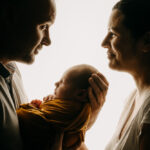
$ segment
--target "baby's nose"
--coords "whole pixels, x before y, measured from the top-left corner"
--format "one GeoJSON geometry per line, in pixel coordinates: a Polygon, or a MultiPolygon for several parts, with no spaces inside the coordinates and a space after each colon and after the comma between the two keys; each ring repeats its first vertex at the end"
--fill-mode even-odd
{"type": "Polygon", "coordinates": [[[55,85],[56,87],[59,86],[59,82],[56,82],[55,85]]]}

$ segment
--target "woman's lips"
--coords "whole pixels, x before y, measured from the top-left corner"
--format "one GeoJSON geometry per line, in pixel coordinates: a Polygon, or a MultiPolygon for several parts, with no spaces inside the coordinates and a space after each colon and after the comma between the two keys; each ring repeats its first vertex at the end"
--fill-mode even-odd
{"type": "Polygon", "coordinates": [[[107,55],[109,59],[111,59],[115,57],[115,54],[111,51],[107,51],[107,55]]]}

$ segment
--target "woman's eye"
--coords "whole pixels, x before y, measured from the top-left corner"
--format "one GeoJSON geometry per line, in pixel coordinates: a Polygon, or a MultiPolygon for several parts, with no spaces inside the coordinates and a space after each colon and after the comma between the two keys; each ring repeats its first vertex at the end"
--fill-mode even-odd
{"type": "Polygon", "coordinates": [[[114,32],[110,32],[110,36],[112,37],[116,37],[117,36],[114,32]]]}

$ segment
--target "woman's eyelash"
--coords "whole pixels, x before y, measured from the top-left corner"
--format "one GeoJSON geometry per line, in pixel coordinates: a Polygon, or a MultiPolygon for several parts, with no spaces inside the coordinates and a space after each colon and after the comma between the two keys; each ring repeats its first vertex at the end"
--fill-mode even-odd
{"type": "Polygon", "coordinates": [[[116,36],[116,34],[112,32],[110,32],[111,37],[112,36],[116,36]]]}

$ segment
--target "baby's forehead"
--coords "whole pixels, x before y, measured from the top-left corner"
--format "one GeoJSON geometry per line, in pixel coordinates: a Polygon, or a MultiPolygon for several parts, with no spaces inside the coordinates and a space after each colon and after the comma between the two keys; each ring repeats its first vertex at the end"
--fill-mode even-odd
{"type": "Polygon", "coordinates": [[[70,68],[72,69],[69,69],[65,72],[64,73],[62,77],[62,79],[73,80],[74,80],[74,78],[78,77],[78,70],[76,69],[70,68]]]}
{"type": "Polygon", "coordinates": [[[98,71],[97,69],[92,66],[88,65],[78,65],[74,66],[65,71],[62,77],[63,80],[69,80],[73,82],[75,81],[73,80],[80,81],[80,79],[86,78],[87,80],[87,77],[90,77],[92,73],[97,73],[98,71]]]}

